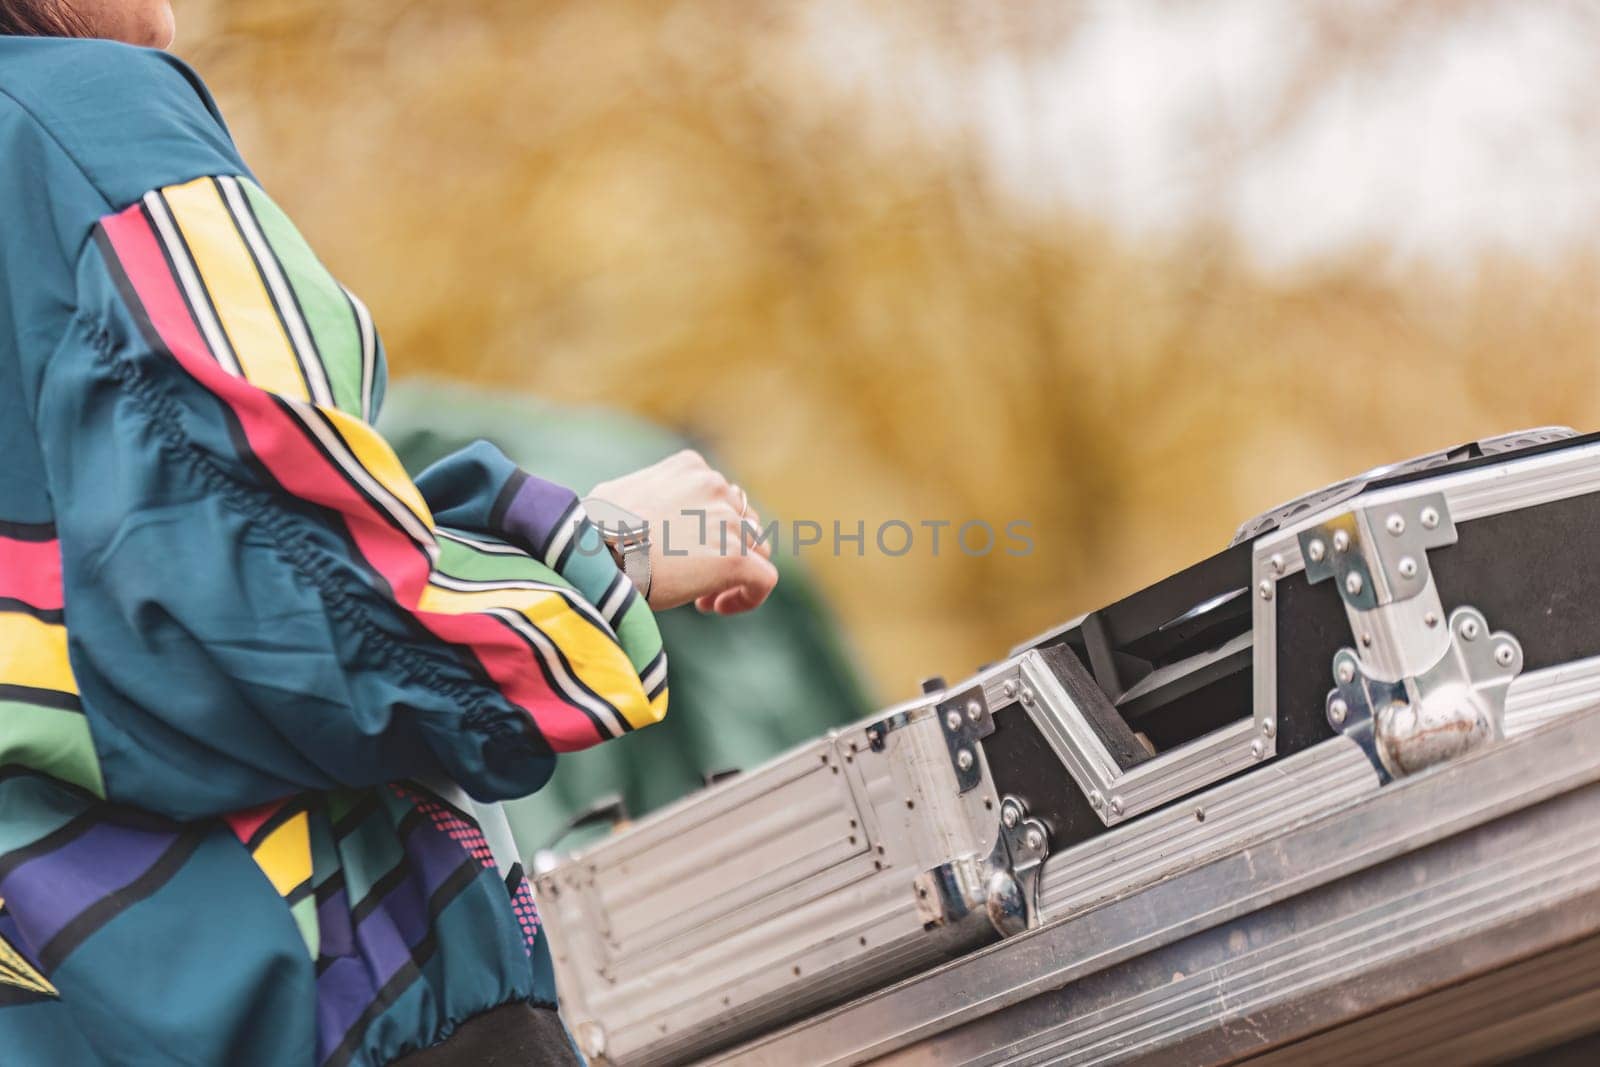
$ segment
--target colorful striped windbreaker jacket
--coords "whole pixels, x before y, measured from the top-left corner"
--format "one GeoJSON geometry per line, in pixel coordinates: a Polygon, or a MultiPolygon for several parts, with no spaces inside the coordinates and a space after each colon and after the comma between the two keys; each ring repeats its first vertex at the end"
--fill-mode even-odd
{"type": "Polygon", "coordinates": [[[207,92],[187,67],[163,54],[101,42],[0,38],[0,901],[0,1064],[377,1064],[440,1040],[463,1020],[504,1002],[553,1000],[549,966],[526,881],[477,818],[495,800],[532,793],[549,778],[555,756],[659,720],[666,707],[665,659],[650,611],[602,549],[584,549],[585,521],[573,493],[523,473],[487,444],[467,449],[411,481],[371,424],[385,390],[383,352],[366,308],[333,279],[243,164],[207,92]]]}

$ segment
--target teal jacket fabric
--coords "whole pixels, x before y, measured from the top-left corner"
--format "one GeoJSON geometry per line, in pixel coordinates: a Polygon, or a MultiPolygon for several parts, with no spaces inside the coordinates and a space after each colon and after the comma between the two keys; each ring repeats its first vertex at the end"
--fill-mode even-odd
{"type": "Polygon", "coordinates": [[[193,72],[166,55],[103,42],[0,38],[0,606],[0,1062],[8,1064],[377,1064],[438,1041],[463,1020],[504,1002],[553,1000],[547,955],[529,887],[492,816],[493,803],[540,789],[558,757],[658,721],[666,709],[666,664],[653,616],[601,547],[572,492],[523,472],[491,445],[471,445],[412,480],[371,425],[384,399],[383,348],[367,308],[332,278],[240,159],[213,102],[193,72]]]}

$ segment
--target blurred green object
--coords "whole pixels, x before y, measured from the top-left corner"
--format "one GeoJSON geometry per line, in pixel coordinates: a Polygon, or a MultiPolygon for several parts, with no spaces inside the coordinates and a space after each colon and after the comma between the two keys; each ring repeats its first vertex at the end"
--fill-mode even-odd
{"type": "MultiPolygon", "coordinates": [[[[551,782],[536,795],[505,805],[523,857],[566,837],[568,846],[583,838],[565,833],[574,818],[618,795],[634,819],[703,787],[708,776],[749,769],[784,750],[868,713],[871,706],[854,664],[844,651],[833,619],[798,564],[792,558],[775,560],[783,576],[772,598],[757,612],[732,618],[701,615],[689,605],[657,616],[669,660],[670,705],[664,723],[561,759],[551,782]]],[[[476,438],[491,440],[527,471],[585,492],[598,482],[647,465],[691,443],[646,421],[613,411],[558,407],[528,396],[429,379],[409,379],[390,388],[379,426],[412,475],[476,438]]]]}

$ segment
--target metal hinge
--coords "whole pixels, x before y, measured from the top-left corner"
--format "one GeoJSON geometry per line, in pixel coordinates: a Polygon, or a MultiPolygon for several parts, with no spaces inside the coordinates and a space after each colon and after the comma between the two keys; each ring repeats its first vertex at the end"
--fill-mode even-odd
{"type": "Polygon", "coordinates": [[[1491,632],[1482,613],[1471,606],[1459,606],[1446,618],[1428,559],[1429,550],[1456,543],[1457,533],[1443,494],[1433,493],[1403,501],[1352,510],[1299,534],[1308,582],[1336,580],[1356,646],[1342,649],[1333,658],[1334,687],[1325,698],[1329,725],[1360,743],[1385,777],[1399,777],[1452,758],[1502,736],[1506,691],[1524,663],[1521,645],[1510,633],[1491,632]]]}
{"type": "Polygon", "coordinates": [[[1049,850],[1048,830],[1040,820],[1027,817],[1025,804],[1019,798],[1008,796],[1002,798],[995,842],[987,856],[973,855],[943,864],[922,873],[913,880],[919,917],[927,930],[971,929],[981,915],[998,935],[1010,936],[1038,924],[1037,886],[1039,873],[1049,850]]]}

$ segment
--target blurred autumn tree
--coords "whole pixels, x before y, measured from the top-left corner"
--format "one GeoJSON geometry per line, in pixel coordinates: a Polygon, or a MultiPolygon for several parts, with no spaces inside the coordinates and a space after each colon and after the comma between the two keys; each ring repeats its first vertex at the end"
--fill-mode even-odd
{"type": "MultiPolygon", "coordinates": [[[[886,519],[1031,520],[1037,550],[1030,556],[933,554],[809,556],[886,698],[904,696],[919,674],[964,672],[1030,634],[1116,597],[1222,547],[1238,522],[1280,500],[1381,462],[1523,425],[1597,422],[1595,272],[1588,262],[1536,267],[1494,258],[1444,280],[1383,270],[1384,249],[1362,249],[1290,275],[1262,275],[1223,226],[1201,220],[1178,240],[1139,243],[1079,212],[1021,203],[985,178],[978,151],[958,137],[936,141],[817,69],[812,6],[799,0],[454,0],[185,0],[180,51],[210,80],[249,160],[337,272],[375,308],[397,378],[428,372],[641,412],[706,440],[771,516],[873,528],[886,519]]],[[[1432,18],[1468,5],[1366,5],[1366,22],[1331,16],[1307,24],[1323,37],[1329,78],[1381,46],[1397,20],[1432,18]]],[[[896,4],[883,32],[914,35],[917,49],[972,49],[967,3],[896,4]]],[[[986,21],[987,48],[1023,52],[1074,31],[1073,6],[1035,2],[986,21]]],[[[1306,105],[1310,69],[1282,97],[1286,114],[1306,105]]]]}

